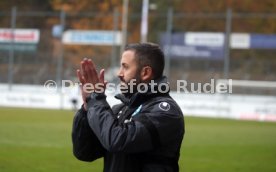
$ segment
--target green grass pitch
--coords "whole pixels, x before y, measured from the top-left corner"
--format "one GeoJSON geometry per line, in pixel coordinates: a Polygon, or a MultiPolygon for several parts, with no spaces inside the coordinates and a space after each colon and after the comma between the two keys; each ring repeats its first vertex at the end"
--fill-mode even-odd
{"type": "MultiPolygon", "coordinates": [[[[263,122],[241,121],[220,119],[185,117],[186,131],[185,137],[181,151],[180,166],[180,171],[185,172],[276,172],[276,123],[263,122]]],[[[1,108],[0,109],[0,172],[59,172],[63,171],[70,172],[101,172],[103,164],[102,159],[89,163],[79,161],[73,157],[72,153],[71,132],[72,121],[74,113],[72,111],[52,110],[9,108],[1,108]]]]}

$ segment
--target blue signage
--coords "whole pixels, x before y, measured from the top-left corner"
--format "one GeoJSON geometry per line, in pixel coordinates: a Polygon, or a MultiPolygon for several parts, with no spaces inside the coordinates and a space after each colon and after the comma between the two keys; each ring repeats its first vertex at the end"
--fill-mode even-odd
{"type": "Polygon", "coordinates": [[[276,49],[276,35],[272,35],[256,34],[251,34],[250,37],[250,48],[255,49],[276,49]]]}
{"type": "Polygon", "coordinates": [[[168,36],[167,38],[166,34],[162,34],[161,37],[160,43],[164,50],[164,52],[172,58],[193,58],[210,59],[219,60],[224,58],[224,51],[223,46],[205,46],[199,45],[201,46],[191,45],[187,45],[187,43],[185,43],[185,34],[183,33],[175,33],[171,35],[171,46],[169,46],[168,36]]]}
{"type": "MultiPolygon", "coordinates": [[[[194,58],[209,59],[220,60],[224,59],[224,33],[220,32],[180,32],[171,34],[171,40],[170,42],[166,33],[161,34],[160,43],[164,50],[166,54],[173,58],[194,58]]],[[[237,33],[232,33],[230,40],[230,45],[232,49],[276,49],[276,35],[270,34],[259,34],[237,33]]]]}

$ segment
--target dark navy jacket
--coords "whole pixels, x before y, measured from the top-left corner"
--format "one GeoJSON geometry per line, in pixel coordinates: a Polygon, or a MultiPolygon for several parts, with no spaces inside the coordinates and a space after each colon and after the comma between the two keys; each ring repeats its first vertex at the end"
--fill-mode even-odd
{"type": "MultiPolygon", "coordinates": [[[[86,111],[82,108],[77,112],[74,118],[72,131],[73,151],[74,155],[80,160],[85,161],[92,161],[99,158],[104,157],[104,172],[175,172],[179,171],[178,166],[179,153],[185,130],[184,123],[184,118],[182,113],[176,102],[169,96],[169,93],[153,92],[149,91],[145,93],[137,92],[128,99],[122,94],[115,96],[123,102],[111,108],[107,102],[105,94],[101,93],[92,93],[87,102],[88,111],[86,111]]],[[[162,78],[158,83],[166,83],[165,78],[162,78]]]]}

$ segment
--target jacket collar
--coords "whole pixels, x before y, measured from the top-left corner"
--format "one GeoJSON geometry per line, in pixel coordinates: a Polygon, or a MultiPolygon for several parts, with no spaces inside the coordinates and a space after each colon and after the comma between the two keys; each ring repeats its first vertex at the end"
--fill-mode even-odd
{"type": "Polygon", "coordinates": [[[152,86],[148,85],[148,91],[144,93],[138,92],[135,93],[131,95],[126,96],[125,94],[118,94],[114,97],[122,101],[122,103],[123,103],[128,106],[138,106],[145,101],[152,97],[153,97],[164,94],[163,95],[169,94],[170,90],[169,88],[169,84],[167,81],[167,77],[163,76],[155,80],[154,81],[154,87],[150,87],[152,86]],[[165,93],[164,91],[168,88],[168,89],[165,93]]]}

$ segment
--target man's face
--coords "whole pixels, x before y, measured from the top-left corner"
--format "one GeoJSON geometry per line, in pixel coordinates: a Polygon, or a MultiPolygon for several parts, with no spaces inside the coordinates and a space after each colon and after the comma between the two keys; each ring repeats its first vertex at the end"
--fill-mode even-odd
{"type": "Polygon", "coordinates": [[[121,60],[120,68],[117,74],[121,81],[121,84],[128,84],[132,79],[136,79],[135,84],[136,82],[136,84],[140,82],[140,72],[137,70],[139,69],[138,66],[135,56],[135,52],[130,50],[126,50],[128,51],[123,52],[121,60]]]}

